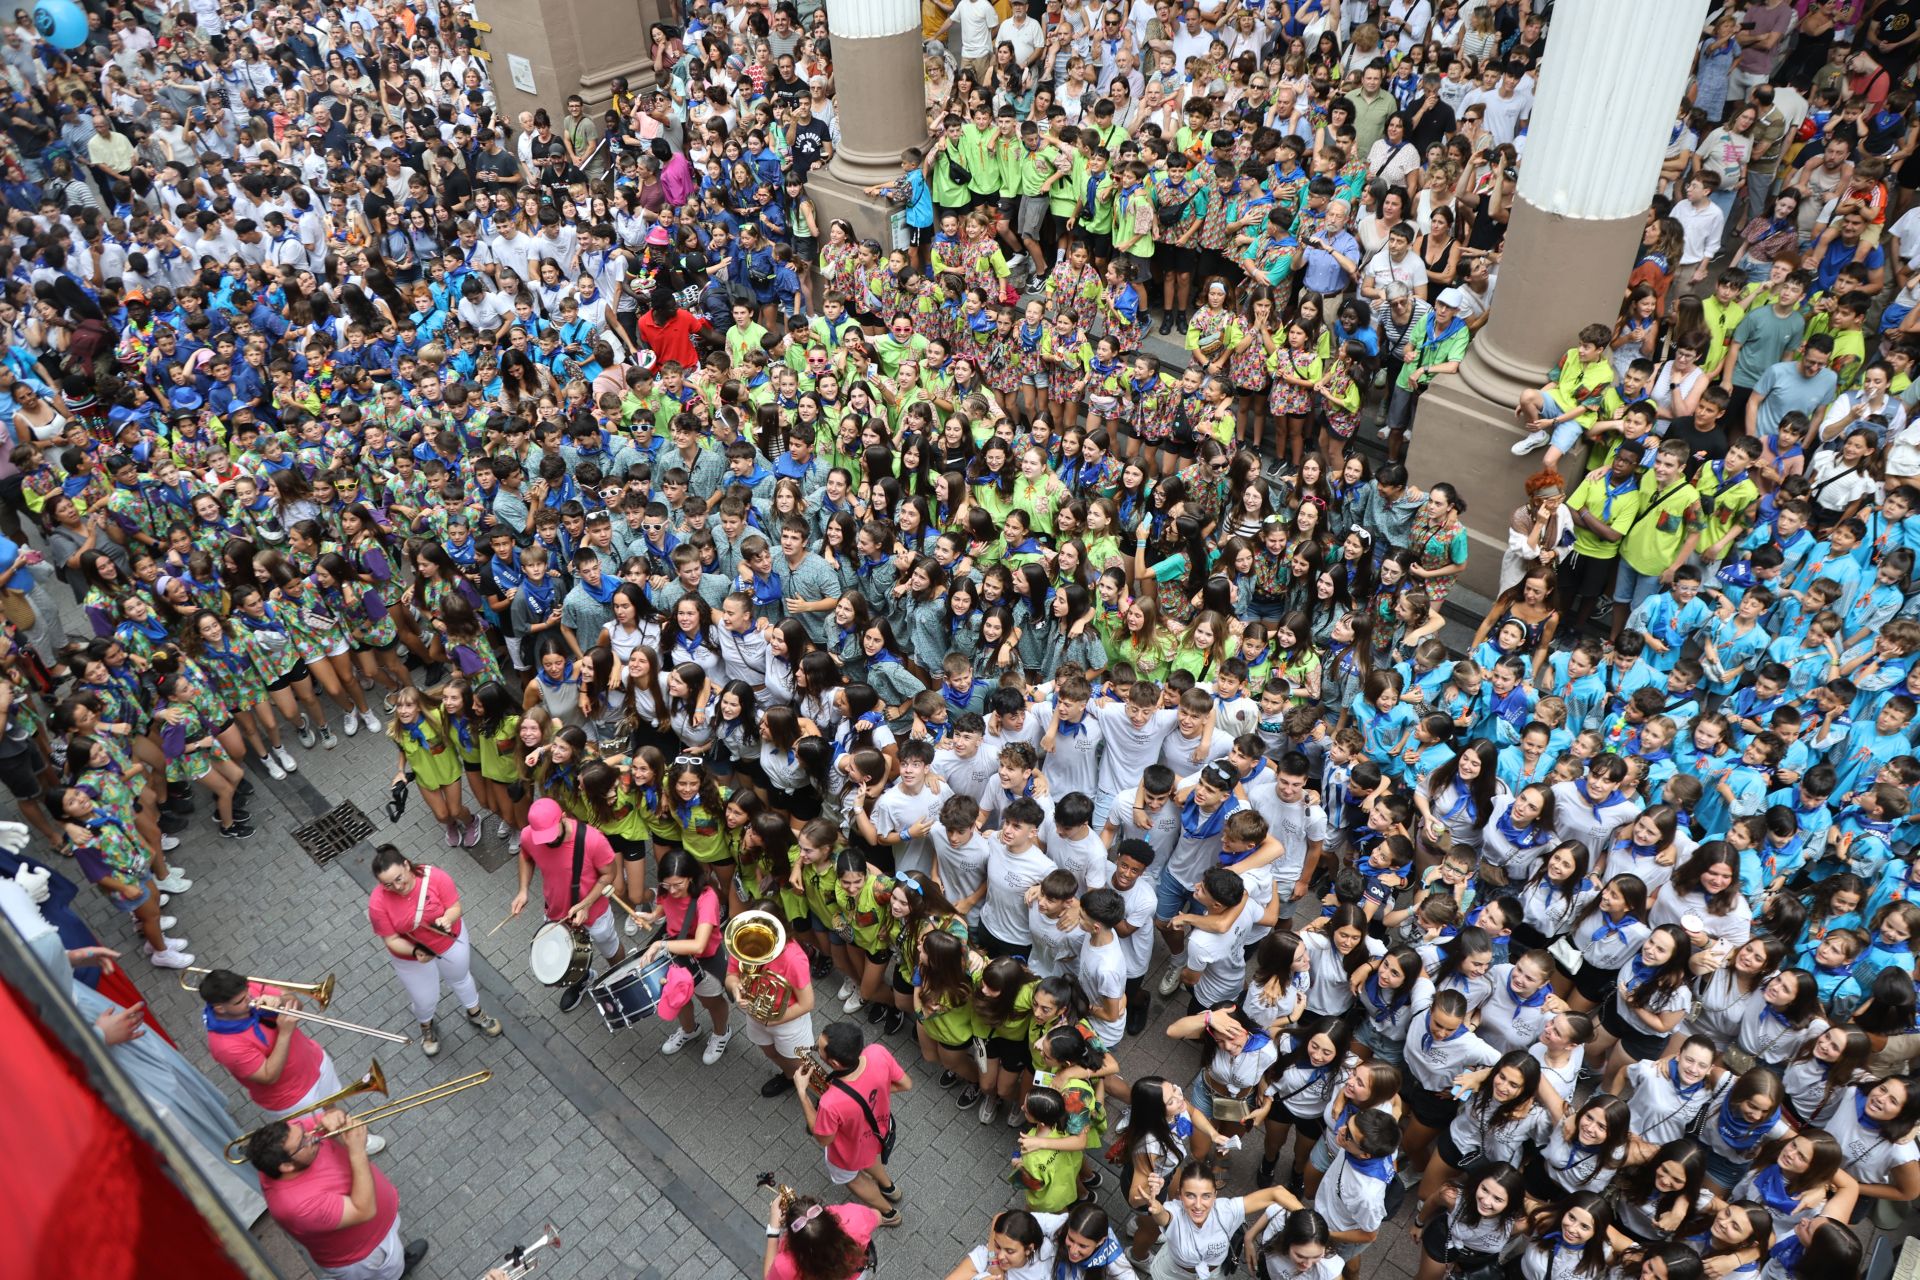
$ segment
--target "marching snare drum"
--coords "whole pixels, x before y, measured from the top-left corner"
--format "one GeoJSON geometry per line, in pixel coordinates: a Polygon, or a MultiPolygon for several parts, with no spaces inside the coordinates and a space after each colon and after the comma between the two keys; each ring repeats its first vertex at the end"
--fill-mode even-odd
{"type": "Polygon", "coordinates": [[[589,974],[592,955],[592,941],[585,929],[577,929],[564,922],[547,922],[536,932],[530,949],[529,968],[535,979],[548,986],[574,985],[589,974]]]}
{"type": "Polygon", "coordinates": [[[658,956],[649,962],[640,957],[630,958],[588,989],[609,1033],[628,1029],[651,1017],[656,1013],[671,962],[666,956],[658,956]]]}

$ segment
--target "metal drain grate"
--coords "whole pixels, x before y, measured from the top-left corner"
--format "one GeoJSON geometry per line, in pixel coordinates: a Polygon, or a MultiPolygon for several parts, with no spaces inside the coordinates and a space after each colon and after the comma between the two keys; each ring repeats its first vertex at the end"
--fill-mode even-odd
{"type": "Polygon", "coordinates": [[[297,843],[316,864],[326,864],[374,833],[374,823],[352,803],[342,803],[318,819],[296,829],[293,834],[297,843]]]}

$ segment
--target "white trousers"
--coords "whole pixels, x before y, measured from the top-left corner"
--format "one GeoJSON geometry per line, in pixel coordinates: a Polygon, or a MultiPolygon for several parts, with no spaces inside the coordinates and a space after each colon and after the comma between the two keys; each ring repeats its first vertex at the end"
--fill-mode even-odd
{"type": "Polygon", "coordinates": [[[317,1272],[328,1280],[398,1280],[404,1270],[404,1244],[400,1229],[400,1217],[396,1215],[394,1222],[386,1236],[374,1250],[358,1261],[339,1268],[315,1268],[317,1272]]]}
{"type": "Polygon", "coordinates": [[[476,985],[470,971],[470,944],[467,932],[463,931],[448,950],[427,961],[404,959],[389,952],[389,957],[395,972],[410,999],[415,1020],[423,1025],[431,1020],[441,997],[443,980],[462,1002],[462,1009],[474,1009],[480,1003],[476,985]]]}
{"type": "Polygon", "coordinates": [[[268,1113],[272,1119],[280,1119],[308,1113],[315,1102],[338,1092],[343,1087],[331,1057],[324,1052],[319,1072],[313,1085],[294,1106],[268,1113]]]}

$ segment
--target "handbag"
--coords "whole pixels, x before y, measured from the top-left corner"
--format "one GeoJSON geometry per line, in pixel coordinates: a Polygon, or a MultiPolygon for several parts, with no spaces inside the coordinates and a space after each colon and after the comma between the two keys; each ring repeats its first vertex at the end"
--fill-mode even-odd
{"type": "Polygon", "coordinates": [[[949,148],[944,154],[946,158],[948,178],[957,185],[966,186],[970,185],[973,176],[970,170],[957,158],[953,149],[949,148]]]}
{"type": "Polygon", "coordinates": [[[875,1115],[866,1098],[839,1078],[835,1077],[828,1083],[854,1099],[866,1120],[871,1131],[881,1143],[881,1162],[885,1163],[891,1159],[897,1138],[897,1126],[891,1114],[884,1133],[880,1128],[875,1115]]]}
{"type": "Polygon", "coordinates": [[[1584,957],[1573,944],[1570,938],[1562,937],[1551,942],[1547,949],[1564,972],[1571,976],[1578,973],[1584,964],[1584,957]]]}

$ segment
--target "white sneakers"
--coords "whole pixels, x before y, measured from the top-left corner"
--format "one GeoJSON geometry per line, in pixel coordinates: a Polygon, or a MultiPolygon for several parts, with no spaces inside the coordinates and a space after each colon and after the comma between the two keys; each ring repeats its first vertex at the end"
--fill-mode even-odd
{"type": "Polygon", "coordinates": [[[298,771],[297,762],[284,745],[273,748],[272,757],[287,774],[292,774],[298,771]]]}
{"type": "Polygon", "coordinates": [[[366,1154],[371,1157],[378,1154],[386,1148],[387,1140],[382,1136],[369,1134],[366,1141],[366,1154]]]}
{"type": "Polygon", "coordinates": [[[687,1030],[677,1026],[662,1044],[659,1052],[664,1056],[673,1056],[698,1037],[698,1030],[687,1030]]]}
{"type": "Polygon", "coordinates": [[[146,955],[152,965],[157,968],[178,970],[188,968],[194,964],[195,956],[180,949],[172,949],[177,941],[183,948],[184,940],[167,939],[168,948],[156,951],[149,947],[143,947],[146,955]]]}
{"type": "Polygon", "coordinates": [[[702,1054],[703,1065],[713,1066],[723,1057],[734,1034],[731,1029],[723,1034],[716,1033],[709,1036],[702,1054]]]}
{"type": "Polygon", "coordinates": [[[1550,434],[1545,430],[1535,430],[1513,445],[1509,451],[1515,456],[1525,456],[1543,447],[1549,442],[1550,434]]]}
{"type": "Polygon", "coordinates": [[[369,732],[376,735],[383,733],[385,729],[384,723],[370,709],[358,714],[362,723],[369,732]]]}
{"type": "Polygon", "coordinates": [[[269,754],[261,757],[262,763],[271,779],[276,780],[284,780],[286,773],[273,756],[269,754]]]}
{"type": "Polygon", "coordinates": [[[842,1001],[843,1012],[851,1014],[858,1012],[866,1002],[857,990],[842,1001]]]}
{"type": "MultiPolygon", "coordinates": [[[[194,882],[185,878],[177,867],[170,869],[168,878],[156,881],[156,887],[162,892],[170,895],[184,892],[192,888],[194,882]]],[[[178,847],[178,838],[163,836],[162,847],[164,852],[178,847]],[[172,839],[172,844],[165,843],[172,839]]]]}
{"type": "Polygon", "coordinates": [[[344,718],[343,731],[345,736],[351,738],[357,735],[360,726],[357,713],[349,709],[344,718]]]}

